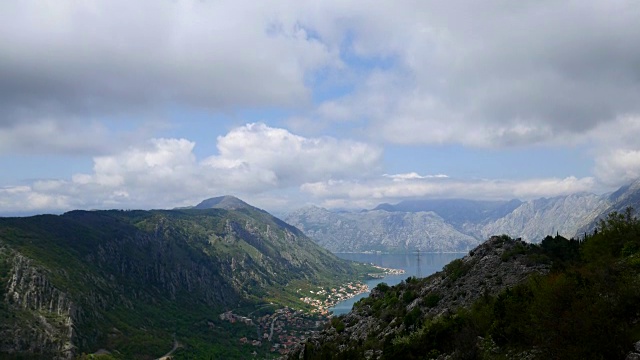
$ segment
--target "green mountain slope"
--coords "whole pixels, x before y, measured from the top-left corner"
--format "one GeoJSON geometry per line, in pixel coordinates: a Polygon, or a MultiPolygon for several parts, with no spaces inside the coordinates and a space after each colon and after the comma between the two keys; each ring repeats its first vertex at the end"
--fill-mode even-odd
{"type": "Polygon", "coordinates": [[[45,215],[26,218],[0,218],[0,327],[0,353],[7,355],[68,358],[105,349],[115,358],[157,358],[179,343],[176,357],[209,356],[216,358],[246,358],[252,349],[244,349],[231,342],[231,335],[244,332],[255,335],[255,328],[238,326],[232,327],[218,319],[219,313],[267,302],[302,307],[295,290],[302,285],[330,286],[356,279],[365,269],[339,259],[317,246],[297,230],[265,212],[245,204],[237,210],[199,209],[145,211],[73,211],[60,216],[45,215]]]}

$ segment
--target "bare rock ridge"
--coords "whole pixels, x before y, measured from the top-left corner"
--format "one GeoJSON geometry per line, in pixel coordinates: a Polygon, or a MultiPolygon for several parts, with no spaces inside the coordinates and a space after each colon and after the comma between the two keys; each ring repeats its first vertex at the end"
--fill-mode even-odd
{"type": "Polygon", "coordinates": [[[585,232],[592,233],[598,220],[611,211],[623,211],[628,205],[640,210],[640,179],[610,194],[600,195],[584,193],[525,201],[479,201],[459,199],[421,200],[406,200],[395,205],[382,204],[372,210],[353,212],[334,212],[316,207],[307,207],[293,211],[286,217],[286,221],[299,228],[322,246],[334,252],[391,251],[465,251],[492,235],[503,234],[535,243],[541,241],[545,236],[558,234],[567,237],[583,237],[585,232]]]}
{"type": "Polygon", "coordinates": [[[317,207],[309,207],[290,214],[286,221],[299,228],[322,246],[334,252],[367,251],[409,251],[414,250],[445,251],[465,251],[477,245],[478,241],[470,235],[464,234],[454,228],[434,212],[419,212],[415,213],[397,212],[389,212],[382,210],[375,210],[358,213],[336,213],[317,207]]]}
{"type": "Polygon", "coordinates": [[[600,219],[602,219],[609,213],[615,211],[619,213],[624,213],[627,207],[635,208],[636,212],[640,211],[640,180],[638,180],[622,187],[610,194],[604,196],[603,204],[606,206],[603,211],[597,211],[591,216],[592,220],[590,222],[583,225],[577,230],[577,237],[585,233],[592,233],[596,227],[600,219]]]}

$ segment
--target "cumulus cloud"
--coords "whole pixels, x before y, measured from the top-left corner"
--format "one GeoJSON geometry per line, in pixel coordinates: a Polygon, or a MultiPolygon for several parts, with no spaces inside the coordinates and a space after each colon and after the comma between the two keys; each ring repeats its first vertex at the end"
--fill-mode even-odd
{"type": "Polygon", "coordinates": [[[383,177],[386,177],[391,179],[394,181],[399,181],[414,180],[420,179],[443,178],[448,178],[448,176],[443,174],[431,175],[419,175],[418,173],[414,172],[409,172],[411,173],[393,174],[383,174],[383,177]]]}
{"type": "Polygon", "coordinates": [[[339,54],[311,34],[295,16],[289,16],[285,3],[274,6],[233,1],[200,2],[144,1],[109,1],[53,3],[28,0],[14,3],[0,2],[0,13],[5,15],[0,25],[0,102],[0,139],[13,139],[1,144],[15,153],[51,152],[84,152],[93,155],[104,153],[127,143],[110,145],[101,132],[115,121],[120,128],[123,122],[139,124],[145,116],[159,116],[172,109],[196,108],[211,112],[234,112],[246,109],[283,107],[296,108],[309,106],[312,92],[309,82],[314,72],[330,67],[342,66],[339,54]],[[38,136],[48,130],[49,138],[38,136]],[[74,129],[68,137],[65,128],[74,129]]]}
{"type": "Polygon", "coordinates": [[[640,138],[640,115],[627,115],[618,117],[613,121],[600,124],[584,136],[584,141],[590,145],[589,153],[594,159],[593,173],[599,181],[607,186],[614,187],[620,186],[640,178],[640,143],[636,140],[640,138]]]}
{"type": "Polygon", "coordinates": [[[636,180],[640,178],[640,149],[617,149],[599,156],[595,160],[595,171],[598,178],[606,184],[616,186],[636,180]]]}
{"type": "Polygon", "coordinates": [[[364,143],[327,137],[319,138],[305,138],[291,133],[285,129],[273,128],[261,123],[256,123],[235,129],[224,136],[218,137],[217,145],[219,154],[203,160],[203,164],[213,169],[222,171],[234,179],[233,183],[242,183],[253,182],[260,187],[265,185],[282,187],[297,185],[317,179],[323,180],[365,176],[379,169],[382,149],[364,143]]]}
{"type": "Polygon", "coordinates": [[[341,98],[328,99],[313,116],[330,121],[370,119],[366,128],[373,138],[404,144],[430,144],[453,143],[484,147],[522,146],[568,140],[582,136],[601,124],[614,121],[620,115],[640,113],[640,49],[634,45],[640,42],[640,33],[634,30],[640,16],[633,1],[595,1],[520,2],[506,6],[503,1],[396,2],[363,10],[345,9],[354,19],[350,24],[350,54],[381,65],[366,75],[353,92],[341,98]]]}
{"type": "Polygon", "coordinates": [[[94,157],[93,173],[73,175],[69,180],[36,181],[30,185],[0,189],[3,195],[0,210],[4,212],[26,209],[60,210],[76,208],[148,208],[192,205],[206,197],[232,193],[260,199],[269,199],[262,193],[284,191],[304,183],[366,176],[377,168],[382,156],[381,149],[362,143],[349,140],[339,140],[331,137],[307,138],[293,134],[284,129],[270,127],[257,122],[234,129],[217,139],[218,153],[199,161],[194,154],[195,143],[185,139],[152,139],[141,145],[128,148],[117,154],[94,157]]]}
{"type": "MultiPolygon", "coordinates": [[[[311,7],[307,2],[283,0],[264,5],[234,1],[198,2],[115,1],[83,3],[53,3],[45,5],[38,1],[3,2],[0,11],[9,15],[0,25],[4,37],[0,40],[0,126],[54,115],[59,123],[70,116],[127,116],[177,104],[219,111],[266,107],[300,108],[300,104],[310,105],[315,91],[330,95],[307,114],[314,120],[301,123],[304,128],[322,121],[360,121],[364,132],[376,140],[404,144],[431,144],[454,143],[484,147],[520,146],[572,139],[622,115],[640,113],[640,33],[635,29],[640,20],[634,1],[524,1],[508,5],[499,0],[470,3],[466,1],[431,2],[406,0],[372,5],[362,1],[324,1],[311,7]]],[[[305,118],[295,114],[292,124],[305,118]]]]}
{"type": "Polygon", "coordinates": [[[6,209],[22,201],[30,208],[146,207],[188,204],[204,196],[230,192],[250,195],[263,200],[297,196],[287,191],[298,187],[328,204],[352,201],[356,204],[412,196],[495,198],[549,196],[592,189],[596,180],[613,187],[640,175],[639,155],[640,117],[640,13],[632,0],[482,2],[402,0],[375,4],[359,0],[327,0],[312,5],[304,1],[282,0],[264,4],[223,0],[214,2],[97,1],[76,3],[27,1],[0,3],[0,13],[5,14],[0,29],[0,115],[0,154],[79,154],[94,157],[94,171],[61,180],[42,181],[0,189],[0,206],[6,209]],[[464,180],[416,173],[404,166],[404,173],[382,176],[382,146],[389,143],[419,145],[460,144],[466,147],[499,148],[545,146],[584,146],[594,160],[594,177],[537,179],[528,181],[464,180]],[[271,108],[289,115],[298,135],[259,123],[235,128],[217,139],[217,153],[199,160],[194,154],[195,142],[171,135],[145,142],[149,133],[129,138],[121,128],[139,129],[141,122],[154,122],[175,109],[203,110],[208,115],[271,108]],[[375,142],[376,146],[342,137],[375,142]]]}

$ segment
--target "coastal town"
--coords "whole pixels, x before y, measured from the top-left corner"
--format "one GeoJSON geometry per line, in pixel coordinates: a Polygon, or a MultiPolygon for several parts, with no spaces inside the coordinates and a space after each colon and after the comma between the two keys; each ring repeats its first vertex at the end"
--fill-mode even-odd
{"type": "MultiPolygon", "coordinates": [[[[371,290],[364,282],[357,282],[350,282],[335,288],[297,289],[301,301],[311,306],[311,311],[296,310],[288,307],[277,309],[272,313],[254,317],[241,315],[228,311],[219,315],[219,319],[234,324],[242,324],[256,327],[256,337],[242,337],[238,339],[239,343],[267,351],[275,356],[282,356],[288,354],[292,347],[303,342],[321,328],[331,316],[330,308],[341,302],[371,290]]],[[[381,278],[388,275],[397,275],[404,274],[405,270],[386,268],[373,265],[381,272],[369,275],[374,278],[381,278]]]]}
{"type": "Polygon", "coordinates": [[[371,277],[376,278],[384,278],[385,276],[392,275],[401,275],[405,273],[405,269],[399,269],[387,268],[372,264],[370,265],[381,271],[378,273],[373,273],[367,274],[371,277]]]}
{"type": "MultiPolygon", "coordinates": [[[[340,287],[327,290],[320,288],[316,291],[310,289],[308,294],[300,298],[300,300],[312,306],[311,313],[318,313],[322,315],[329,315],[329,309],[339,302],[346,300],[362,293],[368,292],[369,290],[368,286],[361,282],[350,282],[340,287]]],[[[298,289],[299,294],[302,290],[298,289]]]]}

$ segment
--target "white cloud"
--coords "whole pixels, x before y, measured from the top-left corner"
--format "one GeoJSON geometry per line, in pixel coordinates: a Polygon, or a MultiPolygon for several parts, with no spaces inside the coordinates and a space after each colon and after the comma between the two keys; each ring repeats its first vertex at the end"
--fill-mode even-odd
{"type": "Polygon", "coordinates": [[[393,174],[383,174],[383,176],[391,179],[394,181],[417,180],[420,179],[445,178],[448,178],[448,176],[443,174],[431,175],[419,175],[418,173],[414,172],[409,172],[411,173],[393,174]]]}
{"type": "Polygon", "coordinates": [[[297,16],[291,16],[286,3],[272,5],[231,1],[108,1],[43,3],[35,0],[15,2],[0,2],[0,12],[4,15],[0,27],[0,121],[0,153],[56,153],[97,155],[111,153],[134,142],[125,134],[123,139],[112,139],[122,134],[105,129],[128,127],[123,122],[139,125],[149,117],[155,122],[174,109],[203,109],[211,113],[233,113],[255,108],[303,108],[311,104],[311,79],[314,73],[323,69],[343,66],[337,50],[322,42],[305,28],[297,16]]]}
{"type": "Polygon", "coordinates": [[[310,194],[327,207],[354,207],[354,204],[361,207],[370,208],[382,202],[392,202],[410,198],[457,198],[480,199],[532,199],[542,197],[551,197],[565,195],[585,191],[593,191],[597,185],[594,178],[588,177],[579,179],[574,177],[534,179],[518,181],[510,180],[466,180],[443,177],[404,177],[402,181],[398,181],[394,177],[384,176],[380,178],[373,178],[366,181],[332,181],[308,183],[301,185],[301,191],[310,194]]]}
{"type": "Polygon", "coordinates": [[[22,213],[36,211],[57,211],[61,209],[68,209],[71,204],[66,196],[44,193],[35,191],[29,186],[16,186],[0,188],[0,213],[22,213]]]}
{"type": "Polygon", "coordinates": [[[365,176],[378,170],[382,151],[378,148],[364,143],[347,140],[338,140],[332,137],[308,138],[295,135],[284,129],[269,127],[261,122],[234,129],[224,136],[218,137],[217,145],[219,154],[203,160],[204,165],[223,172],[235,179],[235,182],[257,182],[279,187],[288,187],[311,181],[365,176]]]}
{"type": "Polygon", "coordinates": [[[332,5],[338,8],[342,18],[327,16],[318,26],[320,34],[342,31],[350,33],[346,54],[380,65],[368,70],[355,84],[355,89],[342,97],[328,99],[310,116],[327,122],[366,119],[365,127],[373,139],[401,144],[459,144],[482,147],[506,147],[574,141],[602,124],[614,122],[618,116],[640,113],[639,61],[640,51],[634,44],[640,42],[640,33],[634,30],[640,16],[633,1],[595,1],[521,2],[508,6],[501,1],[474,3],[463,1],[429,2],[403,1],[362,8],[332,5]],[[348,25],[339,20],[349,18],[348,25]]]}
{"type": "Polygon", "coordinates": [[[594,164],[593,173],[600,182],[610,187],[617,187],[640,178],[640,144],[638,140],[640,136],[640,115],[625,115],[617,118],[611,122],[600,124],[584,136],[583,141],[589,143],[591,147],[589,155],[594,156],[594,164]]]}
{"type": "Polygon", "coordinates": [[[640,32],[636,31],[640,18],[634,0],[549,2],[457,1],[435,2],[403,0],[373,4],[361,0],[313,2],[285,0],[263,3],[230,1],[202,2],[141,1],[43,2],[28,0],[1,2],[0,54],[0,154],[77,154],[94,157],[93,173],[75,174],[67,180],[44,181],[2,189],[1,208],[10,208],[23,201],[26,207],[52,208],[185,205],[204,196],[223,193],[248,194],[269,203],[268,190],[277,194],[298,187],[330,204],[352,201],[356,204],[411,196],[518,197],[548,196],[593,188],[596,180],[613,187],[640,175],[638,160],[640,128],[640,32]],[[404,164],[401,168],[408,173],[383,176],[381,148],[388,143],[419,145],[460,144],[465,147],[499,148],[545,146],[583,146],[594,160],[594,178],[535,179],[528,181],[488,180],[461,180],[420,175],[404,164]],[[156,131],[139,130],[142,122],[180,121],[184,110],[234,116],[245,111],[268,109],[289,115],[298,135],[262,124],[248,124],[217,138],[218,153],[201,160],[194,155],[194,142],[183,139],[139,140],[158,136],[156,131]],[[121,130],[130,126],[124,122],[133,122],[134,134],[121,130]],[[376,145],[341,138],[374,140],[376,145]],[[331,137],[311,137],[310,133],[335,134],[331,137]]]}
{"type": "MultiPolygon", "coordinates": [[[[249,108],[284,108],[302,110],[291,118],[304,134],[307,126],[326,129],[317,123],[356,121],[373,140],[403,144],[459,144],[484,147],[502,147],[570,141],[622,115],[640,113],[638,71],[640,32],[634,31],[640,18],[633,1],[520,2],[506,7],[502,0],[478,3],[407,1],[371,4],[363,1],[325,1],[318,3],[285,0],[260,4],[232,1],[196,2],[115,1],[72,3],[57,2],[45,5],[38,1],[5,2],[0,5],[0,13],[9,14],[0,25],[0,32],[6,35],[0,41],[0,110],[0,125],[42,121],[43,116],[53,117],[57,123],[67,123],[67,118],[139,115],[177,105],[231,112],[249,108]],[[313,94],[322,92],[326,100],[311,110],[313,94]],[[302,121],[306,115],[313,121],[302,121]]],[[[65,143],[71,149],[87,147],[79,138],[65,143]]]]}
{"type": "Polygon", "coordinates": [[[267,5],[229,1],[210,2],[100,1],[88,3],[55,3],[44,5],[38,1],[23,1],[18,3],[0,5],[1,13],[8,14],[0,26],[0,32],[6,35],[0,42],[2,76],[5,86],[11,86],[12,94],[6,88],[2,103],[3,107],[17,110],[23,106],[76,113],[120,111],[127,107],[134,109],[165,102],[181,102],[206,108],[227,109],[237,106],[289,105],[306,100],[309,91],[304,82],[308,72],[328,66],[339,66],[337,54],[309,34],[296,19],[287,15],[285,8],[273,9],[267,5]]]}
{"type": "Polygon", "coordinates": [[[636,180],[640,178],[640,149],[617,149],[605,154],[598,156],[595,160],[595,172],[597,177],[605,184],[613,186],[618,186],[636,180]]]}
{"type": "Polygon", "coordinates": [[[217,139],[218,153],[199,162],[194,154],[195,143],[184,139],[153,139],[136,147],[131,147],[117,154],[95,157],[92,174],[75,174],[68,180],[37,181],[27,186],[11,187],[0,190],[6,195],[0,203],[0,212],[16,211],[20,209],[65,210],[76,208],[138,208],[165,207],[192,205],[207,197],[225,194],[232,194],[265,200],[270,198],[265,192],[276,192],[298,187],[301,183],[365,176],[378,167],[381,157],[381,149],[363,143],[326,137],[318,138],[305,138],[284,130],[257,123],[240,127],[217,139]]]}

